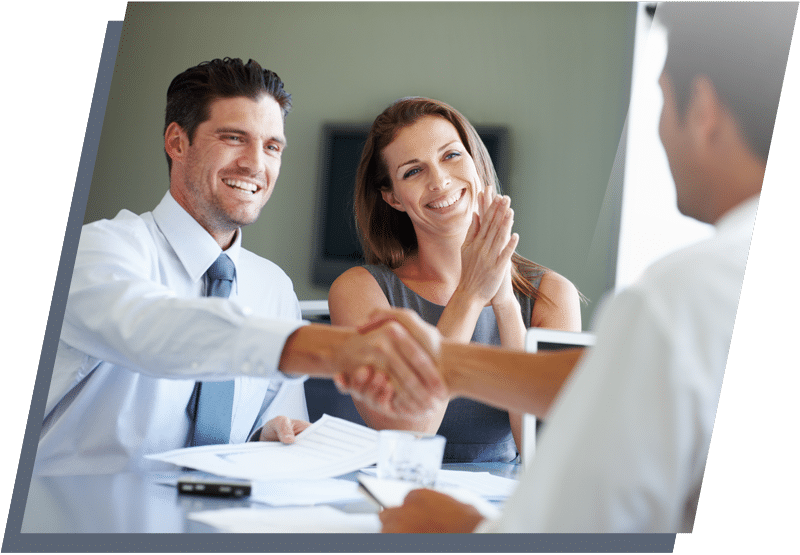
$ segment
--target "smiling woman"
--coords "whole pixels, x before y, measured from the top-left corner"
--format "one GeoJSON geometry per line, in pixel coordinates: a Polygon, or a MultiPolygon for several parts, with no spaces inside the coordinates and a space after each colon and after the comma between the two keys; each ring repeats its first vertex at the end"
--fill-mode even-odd
{"type": "MultiPolygon", "coordinates": [[[[571,281],[514,253],[519,237],[511,232],[514,214],[508,197],[497,196],[497,178],[490,158],[474,127],[458,111],[441,101],[414,97],[397,101],[375,119],[367,139],[357,173],[354,203],[358,228],[368,266],[349,269],[333,283],[328,297],[332,324],[356,326],[366,323],[372,310],[391,306],[412,308],[446,337],[465,343],[471,341],[523,349],[525,328],[533,326],[580,331],[579,296],[571,281]]],[[[465,398],[442,402],[434,412],[407,419],[388,418],[356,403],[364,422],[377,429],[406,429],[444,435],[447,439],[444,462],[511,461],[519,453],[521,417],[465,398]]]]}
{"type": "MultiPolygon", "coordinates": [[[[398,131],[394,139],[382,152],[393,187],[381,190],[382,199],[394,209],[407,214],[411,220],[419,243],[421,234],[448,235],[459,241],[459,246],[477,208],[478,194],[485,189],[480,180],[473,160],[462,143],[455,127],[446,119],[435,116],[424,116],[415,123],[398,131]],[[429,142],[420,142],[417,137],[429,137],[429,142]]],[[[502,215],[510,220],[512,215],[509,210],[502,215]]]]}

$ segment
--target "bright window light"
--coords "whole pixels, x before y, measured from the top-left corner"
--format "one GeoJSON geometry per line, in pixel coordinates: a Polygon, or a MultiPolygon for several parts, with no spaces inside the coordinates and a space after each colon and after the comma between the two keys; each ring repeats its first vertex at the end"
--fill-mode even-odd
{"type": "Polygon", "coordinates": [[[651,24],[652,20],[645,10],[646,4],[640,3],[638,7],[632,78],[632,93],[628,116],[628,130],[615,289],[628,286],[637,279],[645,268],[664,255],[709,236],[713,233],[713,227],[682,215],[677,209],[675,189],[665,154],[658,135],[658,126],[662,103],[662,96],[658,81],[666,55],[666,34],[663,28],[651,24]]]}

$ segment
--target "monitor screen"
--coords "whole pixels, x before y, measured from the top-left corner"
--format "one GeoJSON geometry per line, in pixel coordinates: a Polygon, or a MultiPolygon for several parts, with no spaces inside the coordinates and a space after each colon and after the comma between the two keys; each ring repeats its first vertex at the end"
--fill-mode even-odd
{"type": "Polygon", "coordinates": [[[543,350],[558,350],[579,347],[584,347],[593,346],[595,342],[595,335],[589,332],[574,332],[540,328],[529,328],[526,334],[525,350],[528,352],[537,352],[543,350]]]}
{"type": "MultiPolygon", "coordinates": [[[[595,334],[588,332],[575,332],[538,328],[529,328],[526,334],[525,351],[532,353],[573,348],[583,348],[593,346],[595,342],[595,334]]],[[[528,465],[535,455],[536,436],[542,431],[543,422],[530,414],[524,414],[522,425],[522,436],[521,461],[523,465],[528,465]]]]}

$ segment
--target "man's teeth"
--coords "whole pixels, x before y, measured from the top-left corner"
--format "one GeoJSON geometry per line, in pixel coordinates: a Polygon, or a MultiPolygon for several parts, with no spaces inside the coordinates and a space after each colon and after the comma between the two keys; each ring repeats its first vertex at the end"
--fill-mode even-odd
{"type": "Polygon", "coordinates": [[[226,185],[253,193],[257,191],[257,187],[255,184],[245,181],[230,179],[223,179],[223,181],[226,185]]]}
{"type": "Polygon", "coordinates": [[[434,202],[428,204],[428,206],[435,209],[439,209],[447,207],[457,202],[461,197],[463,190],[457,192],[450,197],[446,198],[446,199],[434,202]]]}

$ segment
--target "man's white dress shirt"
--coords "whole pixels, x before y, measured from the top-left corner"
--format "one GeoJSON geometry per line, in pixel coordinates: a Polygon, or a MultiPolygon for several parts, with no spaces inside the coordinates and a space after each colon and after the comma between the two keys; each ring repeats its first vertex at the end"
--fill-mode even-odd
{"type": "Polygon", "coordinates": [[[261,423],[279,414],[307,420],[302,379],[289,379],[276,369],[285,340],[301,323],[299,304],[290,279],[279,267],[241,247],[241,229],[227,253],[237,267],[230,299],[204,297],[206,271],[222,251],[213,238],[168,193],[153,211],[139,216],[123,209],[114,219],[95,222],[83,226],[46,407],[43,419],[76,384],[92,373],[72,402],[52,422],[40,439],[34,470],[38,474],[89,474],[167,468],[164,464],[147,460],[143,456],[185,446],[189,428],[186,406],[196,381],[236,378],[230,442],[244,442],[261,423]]]}
{"type": "Polygon", "coordinates": [[[533,461],[498,521],[482,523],[478,532],[691,532],[739,300],[758,202],[757,196],[728,212],[717,224],[714,237],[668,256],[648,269],[638,282],[606,303],[598,317],[596,346],[581,361],[553,405],[533,461]]]}

